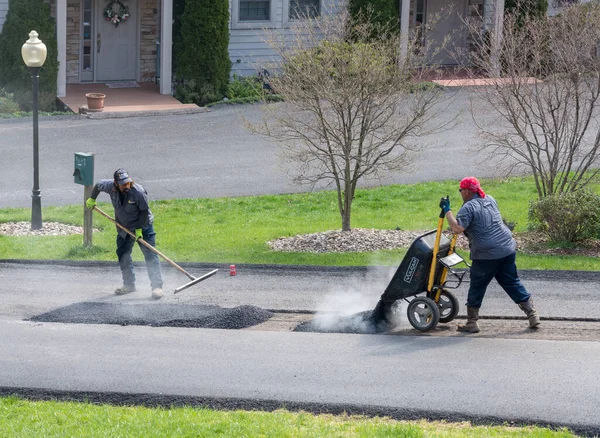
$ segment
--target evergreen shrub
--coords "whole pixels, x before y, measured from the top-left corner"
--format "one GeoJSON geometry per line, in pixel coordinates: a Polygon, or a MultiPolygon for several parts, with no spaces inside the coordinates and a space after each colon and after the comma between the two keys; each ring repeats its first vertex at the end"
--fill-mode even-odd
{"type": "Polygon", "coordinates": [[[394,32],[399,31],[399,2],[394,0],[349,0],[348,5],[348,9],[352,18],[356,23],[366,19],[370,22],[376,34],[372,37],[381,37],[378,33],[390,31],[394,32]]]}
{"type": "Polygon", "coordinates": [[[174,55],[175,75],[175,96],[182,101],[202,105],[222,99],[227,94],[231,64],[228,51],[229,39],[229,6],[227,0],[186,0],[181,17],[180,30],[175,39],[174,55]]]}
{"type": "Polygon", "coordinates": [[[39,70],[38,103],[40,111],[54,111],[56,102],[58,69],[57,50],[57,45],[55,29],[55,21],[50,14],[50,6],[42,0],[9,0],[9,8],[0,38],[0,86],[14,95],[14,99],[24,111],[30,111],[32,107],[32,81],[29,69],[24,64],[21,54],[21,49],[23,45],[29,38],[30,31],[35,30],[47,48],[47,57],[43,67],[39,70]]]}

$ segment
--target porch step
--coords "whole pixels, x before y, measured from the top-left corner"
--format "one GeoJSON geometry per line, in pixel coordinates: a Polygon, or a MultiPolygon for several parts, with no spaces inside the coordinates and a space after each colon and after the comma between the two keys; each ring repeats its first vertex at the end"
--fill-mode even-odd
{"type": "Polygon", "coordinates": [[[86,105],[82,105],[79,109],[79,114],[84,114],[87,118],[92,119],[123,118],[129,117],[150,116],[168,115],[191,114],[200,113],[209,111],[209,109],[204,107],[200,107],[194,104],[174,104],[170,105],[165,105],[151,106],[147,105],[131,106],[115,106],[105,107],[103,111],[99,112],[88,110],[86,105]]]}

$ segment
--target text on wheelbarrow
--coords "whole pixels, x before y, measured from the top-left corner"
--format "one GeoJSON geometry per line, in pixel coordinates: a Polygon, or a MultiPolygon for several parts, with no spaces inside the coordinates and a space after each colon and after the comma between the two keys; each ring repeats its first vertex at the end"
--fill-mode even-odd
{"type": "Polygon", "coordinates": [[[404,282],[409,283],[413,282],[412,281],[413,276],[419,264],[419,259],[416,257],[412,257],[404,278],[404,282]]]}

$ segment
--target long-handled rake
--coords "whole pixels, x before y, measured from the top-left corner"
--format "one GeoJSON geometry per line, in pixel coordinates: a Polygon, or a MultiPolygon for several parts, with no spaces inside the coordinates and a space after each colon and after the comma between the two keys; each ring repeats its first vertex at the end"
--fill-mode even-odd
{"type": "Polygon", "coordinates": [[[119,228],[127,233],[150,250],[162,258],[193,281],[191,281],[175,289],[173,294],[176,294],[216,274],[219,269],[215,269],[200,277],[195,277],[189,273],[151,245],[141,238],[136,239],[136,235],[129,230],[118,223],[109,215],[104,212],[95,205],[94,209],[103,216],[110,220],[112,222],[119,228]]]}

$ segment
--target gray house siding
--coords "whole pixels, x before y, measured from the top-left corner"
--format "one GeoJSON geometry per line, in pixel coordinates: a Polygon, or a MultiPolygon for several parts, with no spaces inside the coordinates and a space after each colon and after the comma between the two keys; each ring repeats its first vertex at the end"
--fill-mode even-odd
{"type": "MultiPolygon", "coordinates": [[[[230,18],[229,25],[230,31],[229,54],[232,65],[231,75],[252,76],[259,74],[264,66],[277,61],[277,55],[265,41],[269,34],[274,31],[283,34],[292,34],[290,27],[293,23],[288,20],[289,8],[289,0],[272,0],[270,21],[254,22],[238,22],[240,0],[230,0],[230,18]]],[[[320,9],[322,14],[333,13],[346,1],[342,0],[321,0],[320,9]]]]}
{"type": "Polygon", "coordinates": [[[0,0],[0,33],[2,30],[2,28],[6,18],[6,15],[8,11],[8,0],[0,0]]]}

